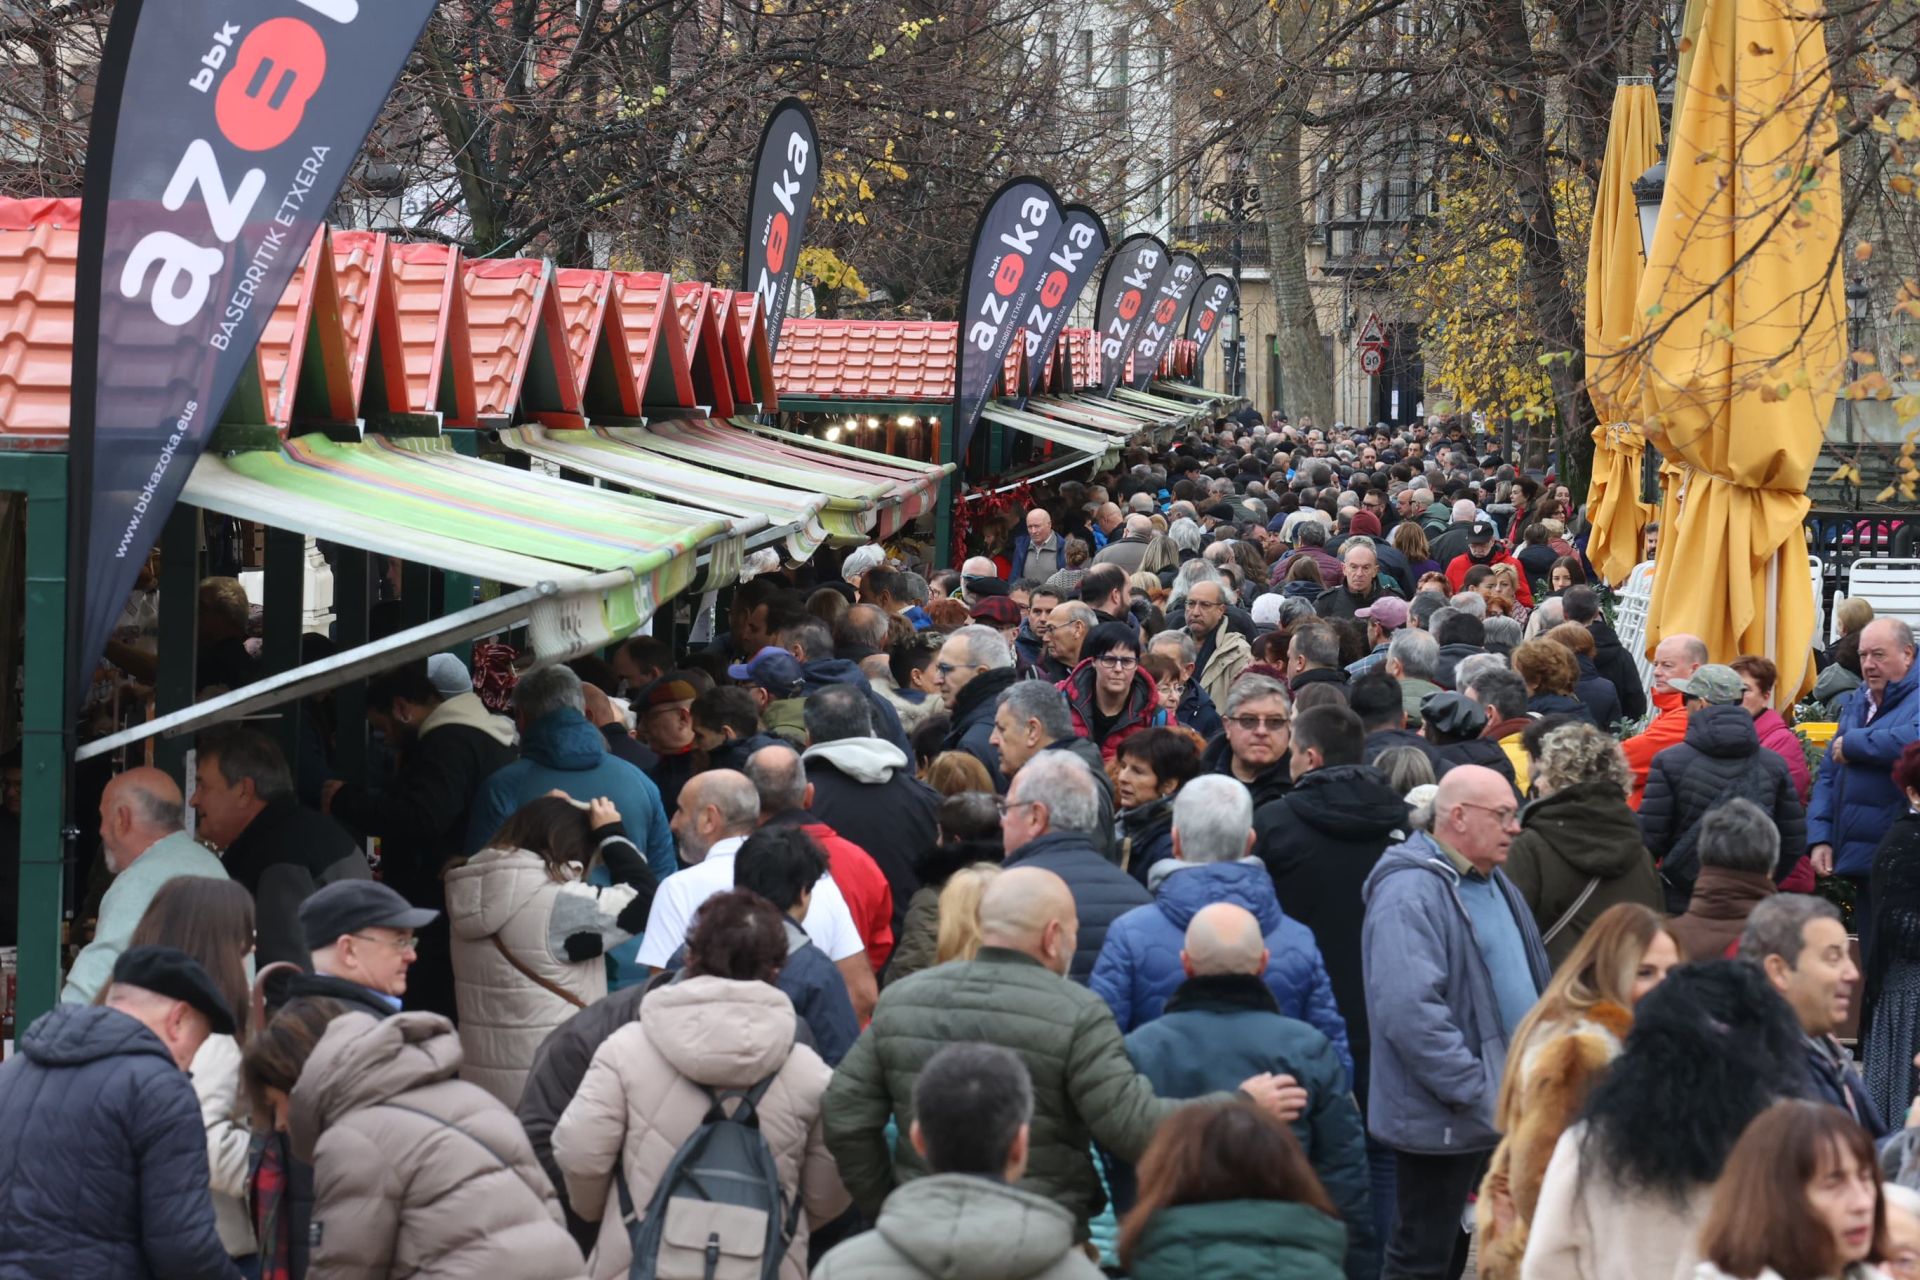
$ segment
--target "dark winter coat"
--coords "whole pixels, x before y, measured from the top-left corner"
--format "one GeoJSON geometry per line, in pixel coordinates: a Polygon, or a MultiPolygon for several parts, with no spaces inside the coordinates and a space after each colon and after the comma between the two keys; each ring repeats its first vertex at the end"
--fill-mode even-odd
{"type": "Polygon", "coordinates": [[[789,745],[784,739],[764,731],[759,731],[747,737],[732,739],[708,754],[708,768],[713,769],[726,769],[744,772],[747,760],[755,753],[768,746],[789,745]]]}
{"type": "Polygon", "coordinates": [[[1017,674],[1013,667],[978,672],[960,691],[951,707],[949,732],[943,743],[943,750],[964,752],[978,760],[987,770],[995,792],[1005,795],[1009,781],[1001,772],[999,750],[991,742],[999,695],[1015,682],[1017,674]]]}
{"type": "Polygon", "coordinates": [[[223,861],[230,877],[255,896],[257,966],[286,961],[308,968],[310,958],[298,917],[298,906],[322,886],[341,880],[373,878],[366,857],[349,832],[332,818],[301,806],[291,795],[271,799],[224,852],[223,861]]]}
{"type": "Polygon", "coordinates": [[[1065,881],[1074,898],[1078,919],[1078,939],[1069,976],[1076,982],[1087,983],[1111,925],[1124,914],[1152,900],[1146,889],[1098,851],[1084,832],[1050,831],[1007,853],[1003,865],[1010,869],[1019,865],[1052,871],[1065,881]]]}
{"type": "Polygon", "coordinates": [[[1107,1005],[1088,989],[1067,981],[1021,952],[984,946],[976,959],[938,966],[891,985],[883,992],[870,1025],[836,1072],[822,1108],[826,1137],[844,1183],[862,1210],[872,1217],[895,1186],[928,1171],[909,1141],[913,1088],[920,1070],[944,1046],[964,1042],[991,1043],[1018,1053],[1029,1071],[1034,1095],[1028,1167],[1018,1186],[1058,1204],[1074,1216],[1076,1239],[1088,1239],[1090,1219],[1106,1201],[1089,1151],[1094,1142],[1124,1160],[1138,1161],[1159,1122],[1181,1104],[1155,1097],[1151,1084],[1135,1071],[1107,1005]],[[889,1118],[897,1121],[891,1151],[886,1136],[889,1118]]]}
{"type": "MultiPolygon", "coordinates": [[[[1367,906],[1363,935],[1369,1021],[1381,1033],[1374,1037],[1367,1114],[1369,1132],[1380,1142],[1401,1151],[1432,1154],[1457,1154],[1491,1150],[1499,1141],[1492,1114],[1506,1063],[1508,1041],[1491,974],[1479,948],[1474,926],[1458,891],[1462,875],[1430,835],[1416,832],[1407,842],[1388,847],[1362,890],[1367,906]]],[[[1551,971],[1528,905],[1497,867],[1490,876],[1518,923],[1536,987],[1543,990],[1551,971]]]]}
{"type": "Polygon", "coordinates": [[[1582,654],[1575,654],[1579,674],[1575,686],[1575,694],[1585,706],[1588,714],[1596,725],[1604,731],[1610,731],[1615,724],[1626,717],[1613,682],[1600,673],[1593,660],[1582,654]]]}
{"type": "MultiPolygon", "coordinates": [[[[1152,726],[1159,704],[1158,690],[1151,676],[1137,668],[1129,690],[1127,703],[1105,736],[1095,742],[1104,760],[1111,760],[1123,740],[1152,726]]],[[[1095,690],[1096,666],[1091,658],[1080,661],[1069,676],[1057,686],[1066,696],[1076,736],[1092,740],[1097,707],[1095,690]]]]}
{"type": "MultiPolygon", "coordinates": [[[[1283,754],[1277,761],[1263,769],[1248,786],[1256,812],[1260,806],[1280,798],[1292,788],[1289,757],[1283,754]]],[[[1232,769],[1233,759],[1229,740],[1223,731],[1219,737],[1211,742],[1202,757],[1201,766],[1203,772],[1234,776],[1232,769]]]]}
{"type": "Polygon", "coordinates": [[[1648,701],[1638,668],[1632,657],[1625,649],[1617,634],[1603,616],[1599,617],[1587,626],[1595,641],[1596,653],[1593,663],[1598,674],[1612,683],[1619,701],[1623,718],[1637,722],[1648,713],[1648,701]]]}
{"type": "Polygon", "coordinates": [[[1661,912],[1665,901],[1653,862],[1643,845],[1635,816],[1617,785],[1603,779],[1578,783],[1527,804],[1521,814],[1522,831],[1514,837],[1503,870],[1527,902],[1543,938],[1593,881],[1594,892],[1553,939],[1544,941],[1550,962],[1557,968],[1600,914],[1618,903],[1633,902],[1661,912]]]}
{"type": "Polygon", "coordinates": [[[1116,861],[1146,888],[1149,872],[1154,864],[1173,856],[1171,833],[1173,796],[1167,796],[1119,813],[1117,819],[1116,861]]]}
{"type": "Polygon", "coordinates": [[[1906,812],[1907,800],[1889,774],[1907,743],[1916,739],[1916,681],[1920,681],[1920,662],[1901,679],[1887,683],[1879,710],[1867,721],[1871,703],[1866,686],[1855,692],[1842,712],[1834,740],[1841,743],[1846,763],[1836,763],[1831,742],[1816,776],[1813,797],[1807,812],[1808,841],[1833,845],[1836,873],[1861,877],[1869,876],[1874,853],[1884,833],[1906,812]]]}
{"type": "Polygon", "coordinates": [[[1436,534],[1429,532],[1429,555],[1441,566],[1450,566],[1455,559],[1467,552],[1469,536],[1475,521],[1449,522],[1442,531],[1436,534]]]}
{"type": "Polygon", "coordinates": [[[1517,781],[1511,760],[1497,740],[1481,738],[1436,746],[1436,749],[1449,768],[1470,764],[1488,768],[1500,774],[1517,788],[1517,781]]]}
{"type": "Polygon", "coordinates": [[[1362,747],[1362,764],[1376,766],[1379,756],[1385,751],[1399,747],[1411,747],[1421,752],[1433,767],[1436,780],[1451,766],[1437,748],[1422,735],[1409,728],[1377,730],[1367,735],[1362,747]]]}
{"type": "Polygon", "coordinates": [[[1683,741],[1654,755],[1638,817],[1644,845],[1657,859],[1673,900],[1681,905],[1700,869],[1697,849],[1698,825],[1710,810],[1736,795],[1751,800],[1772,817],[1782,836],[1776,882],[1790,872],[1807,849],[1807,821],[1785,765],[1775,753],[1762,749],[1750,715],[1739,703],[1701,707],[1692,711],[1683,741]]]}
{"type": "Polygon", "coordinates": [[[1778,891],[1771,876],[1760,872],[1743,872],[1710,865],[1702,867],[1685,914],[1673,918],[1669,923],[1679,941],[1682,962],[1701,962],[1725,957],[1729,947],[1739,938],[1754,906],[1778,891]]]}
{"type": "Polygon", "coordinates": [[[1594,720],[1585,701],[1572,695],[1552,693],[1541,693],[1530,697],[1527,706],[1528,714],[1536,718],[1563,717],[1598,728],[1605,727],[1594,720]]]}
{"type": "Polygon", "coordinates": [[[1435,667],[1435,682],[1446,690],[1454,690],[1456,682],[1455,678],[1458,665],[1465,658],[1485,653],[1483,646],[1460,643],[1440,645],[1435,667]]]}
{"type": "Polygon", "coordinates": [[[207,1277],[238,1277],[216,1230],[209,1180],[207,1132],[191,1081],[156,1035],[126,1013],[100,1006],[61,1004],[35,1021],[19,1040],[19,1052],[0,1066],[0,1274],[14,1280],[64,1280],[82,1277],[119,1280],[200,1280],[207,1277]]]}
{"type": "Polygon", "coordinates": [[[1197,680],[1191,680],[1186,685],[1179,703],[1172,716],[1178,724],[1192,729],[1208,741],[1221,733],[1224,727],[1216,705],[1197,680]]]}
{"type": "Polygon", "coordinates": [[[1807,1099],[1833,1106],[1849,1114],[1877,1143],[1888,1135],[1889,1129],[1874,1103],[1861,1075],[1847,1051],[1831,1036],[1813,1037],[1804,1037],[1808,1085],[1807,1099]]]}
{"type": "MultiPolygon", "coordinates": [[[[1236,1088],[1241,1081],[1265,1072],[1292,1075],[1308,1092],[1308,1110],[1291,1124],[1301,1147],[1344,1221],[1356,1228],[1347,1271],[1356,1280],[1377,1275],[1379,1261],[1373,1246],[1364,1125],[1351,1093],[1345,1071],[1331,1042],[1313,1027],[1281,1014],[1270,991],[1250,974],[1188,978],[1169,1001],[1165,1015],[1127,1035],[1127,1053],[1161,1098],[1191,1098],[1236,1088]]],[[[1123,1213],[1132,1203],[1131,1170],[1114,1180],[1116,1209],[1123,1213]]],[[[1206,1269],[1185,1272],[1189,1280],[1242,1273],[1214,1270],[1202,1254],[1195,1257],[1206,1269]]],[[[1290,1274],[1285,1268],[1246,1273],[1263,1277],[1290,1274]]]]}
{"type": "Polygon", "coordinates": [[[1096,783],[1096,797],[1098,809],[1096,830],[1087,834],[1090,842],[1102,855],[1123,866],[1116,852],[1116,822],[1113,784],[1105,766],[1105,761],[1099,748],[1087,739],[1078,736],[1049,743],[1040,749],[1046,751],[1063,751],[1076,757],[1085,765],[1096,783]]]}
{"type": "Polygon", "coordinates": [[[1255,810],[1256,851],[1267,867],[1283,908],[1312,932],[1327,969],[1334,997],[1348,1029],[1355,1059],[1355,1093],[1364,1101],[1368,1095],[1371,1036],[1367,1014],[1361,942],[1363,919],[1362,889],[1384,849],[1410,831],[1406,805],[1377,769],[1367,765],[1335,765],[1306,774],[1286,797],[1255,810]]]}
{"type": "Polygon", "coordinates": [[[1342,580],[1322,592],[1314,601],[1314,609],[1317,616],[1324,618],[1354,619],[1358,609],[1369,606],[1374,600],[1383,596],[1396,594],[1377,582],[1372,596],[1362,597],[1351,591],[1342,580]]]}
{"type": "Polygon", "coordinates": [[[811,816],[869,853],[884,874],[892,890],[895,936],[899,934],[906,907],[920,883],[915,864],[934,846],[939,795],[915,777],[908,763],[912,755],[877,750],[892,745],[870,738],[816,744],[803,753],[808,780],[815,790],[811,816]]]}
{"type": "Polygon", "coordinates": [[[874,735],[890,742],[912,757],[912,744],[905,733],[894,706],[872,684],[856,663],[838,658],[817,658],[803,663],[804,693],[809,694],[837,685],[850,685],[859,689],[867,698],[871,712],[874,735]]]}
{"type": "Polygon", "coordinates": [[[1203,907],[1222,902],[1241,906],[1257,919],[1270,954],[1264,980],[1283,1013],[1311,1024],[1336,1045],[1343,1065],[1351,1070],[1347,1031],[1312,931],[1284,913],[1265,868],[1256,858],[1236,862],[1180,865],[1162,880],[1152,903],[1130,911],[1112,923],[1089,984],[1110,1005],[1123,1034],[1158,1018],[1184,979],[1180,955],[1188,925],[1203,907]]]}
{"type": "Polygon", "coordinates": [[[1151,1220],[1138,1241],[1130,1274],[1133,1280],[1333,1280],[1367,1273],[1341,1264],[1349,1233],[1360,1229],[1365,1220],[1348,1217],[1346,1225],[1303,1203],[1259,1200],[1236,1200],[1177,1205],[1161,1211],[1151,1220]]]}

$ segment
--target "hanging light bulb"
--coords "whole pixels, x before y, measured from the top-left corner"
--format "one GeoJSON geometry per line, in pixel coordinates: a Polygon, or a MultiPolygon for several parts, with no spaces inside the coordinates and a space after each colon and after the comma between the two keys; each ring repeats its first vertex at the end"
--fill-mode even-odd
{"type": "Polygon", "coordinates": [[[897,425],[902,428],[911,428],[916,425],[916,420],[912,415],[902,414],[897,419],[897,425]]]}
{"type": "Polygon", "coordinates": [[[829,442],[836,442],[840,439],[841,429],[837,426],[831,426],[826,430],[825,437],[829,442]]]}

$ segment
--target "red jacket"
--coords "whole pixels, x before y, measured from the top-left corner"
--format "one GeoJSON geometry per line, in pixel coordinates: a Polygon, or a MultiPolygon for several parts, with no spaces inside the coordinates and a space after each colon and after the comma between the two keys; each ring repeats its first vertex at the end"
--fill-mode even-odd
{"type": "Polygon", "coordinates": [[[892,926],[892,889],[883,872],[864,849],[840,836],[826,824],[815,822],[803,825],[802,830],[816,841],[828,858],[830,873],[847,906],[865,946],[866,955],[876,975],[882,971],[895,944],[892,926]]]}
{"type": "Polygon", "coordinates": [[[1469,553],[1461,553],[1447,566],[1446,575],[1453,591],[1457,593],[1465,589],[1465,577],[1469,570],[1477,564],[1495,565],[1504,564],[1512,566],[1515,571],[1518,583],[1518,602],[1531,608],[1533,601],[1525,569],[1514,557],[1502,550],[1485,561],[1474,561],[1469,553]]]}
{"type": "Polygon", "coordinates": [[[1802,740],[1788,725],[1777,710],[1769,708],[1755,718],[1755,728],[1762,746],[1775,752],[1786,763],[1799,799],[1804,807],[1810,795],[1811,781],[1802,740]]]}
{"type": "Polygon", "coordinates": [[[1652,759],[1659,752],[1684,741],[1689,717],[1682,696],[1672,690],[1650,690],[1650,698],[1658,712],[1641,733],[1624,741],[1621,747],[1633,773],[1633,789],[1629,798],[1629,806],[1637,811],[1640,807],[1652,759]]]}
{"type": "MultiPolygon", "coordinates": [[[[1104,739],[1094,741],[1105,761],[1111,762],[1124,739],[1153,725],[1159,705],[1157,686],[1150,675],[1142,668],[1136,670],[1126,706],[1104,739]]],[[[1094,688],[1096,670],[1092,659],[1083,659],[1057,687],[1066,695],[1076,735],[1093,741],[1092,726],[1096,708],[1094,688]]]]}

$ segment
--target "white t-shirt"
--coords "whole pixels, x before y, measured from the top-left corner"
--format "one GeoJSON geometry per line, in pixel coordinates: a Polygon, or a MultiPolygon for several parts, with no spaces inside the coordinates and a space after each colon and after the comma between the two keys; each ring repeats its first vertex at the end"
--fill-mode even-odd
{"type": "MultiPolygon", "coordinates": [[[[701,862],[668,877],[659,887],[651,907],[643,939],[637,954],[638,963],[654,968],[664,968],[683,944],[694,914],[709,896],[734,888],[734,858],[745,837],[733,837],[716,842],[701,862]]],[[[864,945],[841,893],[829,874],[815,884],[803,927],[814,943],[835,963],[864,952],[864,945]]]]}

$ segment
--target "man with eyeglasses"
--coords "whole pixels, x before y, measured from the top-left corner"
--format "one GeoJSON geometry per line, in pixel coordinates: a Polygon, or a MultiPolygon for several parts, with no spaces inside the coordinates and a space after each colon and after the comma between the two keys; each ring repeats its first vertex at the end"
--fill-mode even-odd
{"type": "Polygon", "coordinates": [[[1197,681],[1208,697],[1216,702],[1224,699],[1233,683],[1252,661],[1251,649],[1247,639],[1230,629],[1227,614],[1228,598],[1226,588],[1218,582],[1202,579],[1191,586],[1185,602],[1185,630],[1197,646],[1194,661],[1197,681]]]}
{"type": "Polygon", "coordinates": [[[989,626],[975,624],[956,629],[943,644],[934,662],[934,687],[946,703],[951,725],[942,749],[963,751],[980,761],[986,768],[997,792],[1004,794],[1007,783],[1001,771],[998,750],[992,744],[995,710],[1000,694],[1013,684],[1017,676],[1012,648],[998,631],[989,626]]]}
{"type": "Polygon", "coordinates": [[[1551,971],[1529,906],[1500,869],[1519,826],[1515,795],[1502,775],[1480,766],[1462,764],[1443,776],[1434,799],[1432,834],[1421,832],[1387,848],[1365,883],[1362,949],[1369,1024],[1392,1032],[1372,1039],[1367,1119],[1370,1134],[1395,1152],[1396,1222],[1386,1249],[1386,1280],[1459,1275],[1469,1240],[1461,1229],[1461,1215],[1499,1138],[1492,1115],[1512,1033],[1533,1006],[1551,971]]]}
{"type": "Polygon", "coordinates": [[[355,1009],[383,1018],[400,1010],[407,987],[407,972],[417,957],[415,932],[440,917],[437,911],[413,907],[393,889],[376,881],[342,881],[322,888],[300,905],[299,921],[312,958],[312,972],[294,976],[285,985],[285,999],[308,996],[337,999],[355,1009]]]}
{"type": "Polygon", "coordinates": [[[1057,605],[1050,613],[1045,640],[1047,654],[1065,673],[1069,673],[1078,665],[1086,638],[1099,623],[1099,618],[1091,606],[1079,601],[1070,601],[1057,605]]]}
{"type": "Polygon", "coordinates": [[[1201,762],[1207,772],[1230,774],[1249,788],[1256,808],[1287,793],[1291,785],[1288,759],[1292,705],[1290,694],[1279,681],[1265,675],[1243,674],[1229,690],[1224,705],[1224,734],[1210,745],[1201,762]]]}

